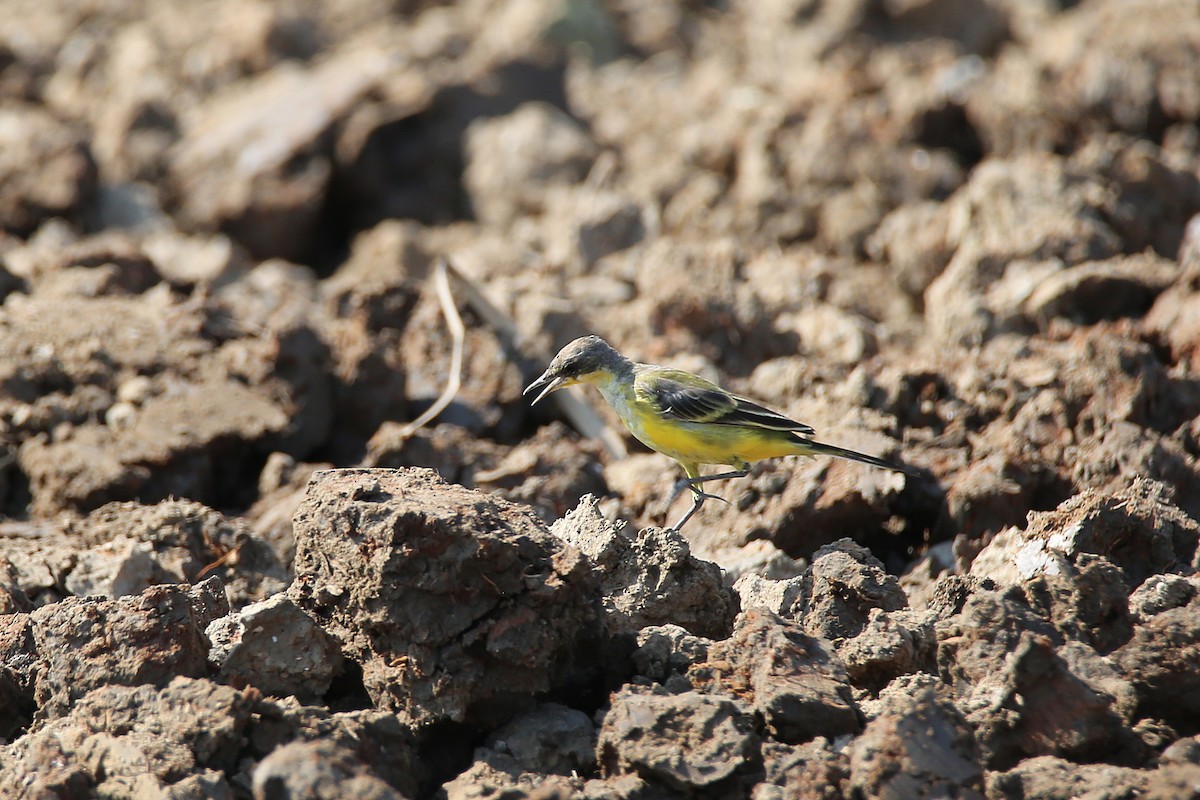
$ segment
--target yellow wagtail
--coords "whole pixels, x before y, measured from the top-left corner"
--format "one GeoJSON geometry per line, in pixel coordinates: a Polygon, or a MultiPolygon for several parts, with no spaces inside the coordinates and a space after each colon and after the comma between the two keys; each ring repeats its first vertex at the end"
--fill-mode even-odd
{"type": "Polygon", "coordinates": [[[790,455],[831,455],[913,475],[912,469],[888,463],[878,458],[811,439],[814,429],[730,392],[698,376],[684,371],[630,361],[598,336],[583,336],[566,345],[554,358],[544,373],[524,390],[524,395],[540,389],[532,404],[559,389],[581,383],[593,384],[639,441],[679,462],[687,477],[680,482],[694,493],[694,504],[672,528],[677,531],[700,509],[706,498],[724,499],[701,490],[702,483],[747,476],[751,461],[790,455]],[[700,466],[708,464],[733,466],[734,471],[702,476],[700,466]]]}

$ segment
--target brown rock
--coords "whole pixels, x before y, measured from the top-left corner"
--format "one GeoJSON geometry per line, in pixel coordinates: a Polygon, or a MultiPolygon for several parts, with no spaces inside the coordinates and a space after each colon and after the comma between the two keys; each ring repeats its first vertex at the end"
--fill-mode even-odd
{"type": "Polygon", "coordinates": [[[689,679],[698,689],[737,697],[748,704],[762,720],[771,738],[788,743],[805,742],[817,736],[832,738],[861,731],[862,717],[855,703],[844,666],[836,659],[827,643],[804,633],[797,623],[785,620],[764,609],[752,608],[740,615],[731,638],[710,646],[706,661],[693,665],[689,671],[689,679]]]}
{"type": "Polygon", "coordinates": [[[929,607],[941,616],[935,625],[938,639],[937,661],[941,678],[956,689],[960,696],[969,693],[982,681],[993,675],[1020,643],[1024,635],[1031,634],[1061,642],[1061,634],[1045,619],[1033,613],[1019,591],[1001,592],[992,587],[986,588],[977,582],[950,576],[939,583],[943,588],[935,594],[935,601],[929,607]]]}
{"type": "Polygon", "coordinates": [[[103,686],[80,697],[68,716],[52,721],[4,748],[5,769],[0,771],[0,794],[7,796],[46,796],[75,797],[111,795],[186,796],[170,794],[190,786],[212,786],[211,797],[231,797],[225,774],[236,768],[244,731],[251,715],[254,696],[203,680],[177,677],[159,689],[152,686],[103,686]]]}
{"type": "MultiPolygon", "coordinates": [[[[1167,729],[1164,723],[1146,718],[1139,719],[1137,713],[1138,696],[1134,685],[1110,656],[1103,656],[1086,643],[1067,641],[1055,650],[1072,674],[1076,676],[1098,691],[1111,697],[1113,710],[1125,723],[1131,725],[1140,739],[1149,740],[1158,735],[1172,740],[1178,734],[1163,732],[1167,729]]],[[[1110,754],[1109,761],[1125,763],[1137,763],[1151,754],[1126,735],[1122,734],[1121,749],[1110,754]]],[[[1162,745],[1150,745],[1156,748],[1162,745]]]]}
{"type": "Polygon", "coordinates": [[[1129,611],[1136,621],[1143,622],[1164,611],[1189,604],[1200,592],[1200,588],[1194,578],[1190,579],[1177,575],[1152,575],[1131,593],[1128,598],[1129,611]]]}
{"type": "Polygon", "coordinates": [[[933,668],[936,649],[936,639],[933,626],[934,614],[904,609],[888,612],[873,608],[862,630],[852,638],[840,640],[835,643],[835,651],[846,667],[850,681],[854,686],[876,691],[897,676],[933,668]]]}
{"type": "Polygon", "coordinates": [[[64,577],[75,566],[78,556],[78,546],[64,534],[63,526],[44,522],[8,521],[0,524],[0,539],[7,559],[13,566],[14,589],[18,589],[34,607],[56,602],[69,595],[62,585],[64,577]]]}
{"type": "MultiPolygon", "coordinates": [[[[999,534],[1008,526],[1024,523],[1027,509],[1041,505],[1044,497],[1060,489],[1058,477],[1054,472],[1017,454],[997,452],[987,454],[977,451],[975,455],[978,459],[957,474],[946,493],[945,506],[939,524],[940,530],[953,530],[971,540],[979,540],[991,534],[999,534]]],[[[1026,417],[1036,413],[1038,402],[1034,400],[1020,409],[1026,417]]],[[[1005,425],[1005,434],[1013,435],[1012,427],[1005,425]]],[[[1065,420],[1052,420],[1053,424],[1065,420]]]]}
{"type": "Polygon", "coordinates": [[[553,186],[572,185],[581,182],[586,176],[599,150],[584,128],[567,114],[545,103],[526,103],[507,116],[475,121],[466,131],[465,146],[467,163],[464,178],[476,216],[488,225],[507,226],[520,216],[540,213],[548,189],[553,186]]]}
{"type": "Polygon", "coordinates": [[[581,711],[559,704],[547,703],[508,722],[488,736],[488,746],[500,754],[511,756],[527,772],[553,773],[562,775],[585,774],[595,769],[596,730],[589,716],[581,711]]]}
{"type": "Polygon", "coordinates": [[[217,680],[235,686],[254,686],[266,694],[276,696],[294,695],[302,700],[316,700],[327,692],[331,682],[342,671],[342,657],[338,644],[282,592],[265,600],[245,606],[233,614],[217,619],[207,626],[206,635],[211,643],[208,658],[217,668],[217,680]]]}
{"type": "MultiPolygon", "coordinates": [[[[1112,134],[1091,137],[1071,159],[1076,169],[1099,175],[1108,181],[1111,188],[1110,214],[1114,227],[1124,240],[1126,252],[1134,253],[1152,250],[1160,256],[1174,260],[1185,242],[1187,222],[1200,202],[1200,181],[1195,172],[1194,164],[1173,149],[1167,136],[1161,145],[1146,139],[1112,134]]],[[[1177,261],[1187,264],[1182,257],[1177,261]]]]}
{"type": "Polygon", "coordinates": [[[5,615],[31,611],[33,606],[28,596],[22,588],[17,568],[7,557],[0,556],[0,615],[5,615]]]}
{"type": "Polygon", "coordinates": [[[865,243],[866,253],[875,260],[890,264],[898,273],[900,286],[915,297],[920,297],[949,261],[954,251],[947,239],[947,216],[938,202],[926,201],[919,203],[902,205],[891,211],[881,222],[865,243]]]}
{"type": "Polygon", "coordinates": [[[953,688],[958,704],[969,720],[989,769],[1008,769],[1022,758],[1048,753],[1084,760],[1102,757],[1135,761],[1146,756],[1128,727],[1133,704],[1130,687],[1090,646],[1072,643],[1064,646],[1061,633],[1046,620],[1032,612],[1018,589],[1002,593],[978,587],[969,594],[958,614],[937,623],[939,669],[942,679],[953,688]]]}
{"type": "MultiPolygon", "coordinates": [[[[1195,519],[1200,512],[1200,461],[1179,443],[1145,427],[1126,422],[1119,422],[1100,430],[1098,440],[1092,440],[1078,448],[1067,448],[1066,459],[1074,465],[1072,479],[1080,488],[1095,489],[1104,494],[1125,494],[1140,479],[1166,484],[1172,491],[1168,492],[1170,502],[1187,516],[1195,519]]],[[[1173,399],[1184,399],[1186,394],[1168,388],[1163,396],[1173,399]]]]}
{"type": "MultiPolygon", "coordinates": [[[[1197,784],[1194,608],[1200,596],[1200,136],[1198,0],[554,0],[82,3],[77,0],[0,0],[0,150],[0,613],[0,735],[0,796],[248,799],[259,762],[279,794],[372,794],[471,800],[767,800],[980,793],[996,798],[1187,797],[1197,784]],[[526,366],[469,303],[463,389],[434,425],[410,435],[401,430],[445,388],[451,341],[428,278],[443,253],[516,324],[525,354],[596,331],[638,359],[690,369],[817,427],[823,440],[921,466],[925,481],[825,459],[775,459],[722,486],[680,539],[643,527],[675,520],[691,500],[663,509],[676,469],[661,453],[617,460],[522,398],[526,366]],[[125,608],[151,586],[212,576],[239,611],[220,624],[224,679],[306,697],[230,702],[229,686],[181,695],[176,711],[156,716],[122,669],[196,632],[125,608]],[[338,466],[425,467],[558,520],[591,492],[606,516],[638,523],[580,533],[581,557],[523,508],[416,479],[338,500],[303,498],[319,459],[338,466]],[[53,665],[54,693],[94,679],[114,696],[84,729],[72,716],[87,697],[48,716],[34,702],[53,665]],[[602,693],[630,682],[607,721],[611,773],[586,754],[602,693]],[[303,587],[261,608],[294,558],[292,513],[300,508],[303,587]],[[33,619],[74,605],[53,648],[42,648],[33,619]],[[739,604],[787,619],[729,631],[739,604]],[[122,600],[63,602],[68,593],[117,595],[122,600]],[[277,564],[253,555],[262,539],[276,545],[277,564]],[[69,638],[87,609],[101,620],[69,638]]],[[[208,624],[228,598],[213,584],[161,605],[208,624]]],[[[182,660],[146,667],[152,684],[193,665],[182,660]]]]}
{"type": "Polygon", "coordinates": [[[1192,736],[1179,739],[1166,747],[1160,755],[1160,764],[1187,764],[1200,765],[1200,738],[1192,736]]]}
{"type": "Polygon", "coordinates": [[[40,664],[30,616],[25,613],[0,615],[0,737],[7,740],[23,727],[28,726],[36,709],[34,700],[36,677],[40,664]]]}
{"type": "MultiPolygon", "coordinates": [[[[645,303],[644,310],[653,331],[679,343],[677,349],[686,352],[706,348],[714,353],[740,349],[729,334],[733,328],[745,331],[761,329],[764,324],[757,299],[741,289],[737,280],[738,268],[744,258],[737,241],[727,238],[697,241],[689,238],[665,235],[654,239],[639,253],[639,260],[647,263],[669,265],[656,270],[638,269],[634,276],[638,299],[645,303]]],[[[769,337],[747,336],[742,341],[757,343],[770,342],[769,337]]],[[[743,353],[748,362],[762,360],[763,354],[743,353]]]]}
{"type": "Polygon", "coordinates": [[[1078,564],[1081,553],[1102,556],[1120,568],[1130,584],[1138,585],[1152,574],[1176,570],[1192,563],[1200,536],[1200,525],[1174,505],[1172,491],[1161,483],[1138,477],[1125,489],[1113,495],[1088,490],[1072,498],[1053,511],[1032,513],[1026,531],[1009,530],[992,540],[974,560],[970,572],[1001,583],[1014,584],[1042,573],[1060,555],[1078,564]]]}
{"type": "MultiPolygon", "coordinates": [[[[480,324],[466,326],[461,387],[453,402],[439,414],[438,422],[457,425],[477,437],[486,432],[490,436],[515,440],[527,435],[522,425],[528,411],[528,399],[520,395],[526,384],[501,341],[490,328],[480,324]]],[[[454,345],[444,323],[443,313],[434,292],[424,292],[415,305],[403,338],[405,381],[411,418],[423,411],[444,391],[447,381],[447,371],[454,345]]]]}
{"type": "MultiPolygon", "coordinates": [[[[1069,408],[1079,410],[1074,426],[1077,438],[1082,440],[1104,435],[1126,422],[1148,429],[1151,436],[1155,431],[1173,429],[1191,418],[1197,395],[1188,383],[1174,380],[1165,364],[1153,348],[1131,335],[1133,328],[1128,323],[1117,321],[1074,330],[1061,344],[1051,344],[1046,350],[1053,360],[1058,374],[1056,380],[1063,388],[1064,400],[1069,408]],[[1106,388],[1103,392],[1095,391],[1100,384],[1106,388]]],[[[1087,476],[1084,472],[1075,478],[1086,485],[1087,476]]],[[[1069,447],[1066,458],[1076,457],[1069,447]]]]}
{"type": "Polygon", "coordinates": [[[803,612],[803,626],[812,635],[831,640],[856,637],[867,624],[873,609],[892,611],[906,607],[907,600],[895,577],[885,571],[882,563],[865,548],[849,539],[841,539],[816,551],[811,566],[804,577],[807,588],[808,600],[803,612]]]}
{"type": "Polygon", "coordinates": [[[1129,640],[1134,630],[1128,603],[1129,589],[1122,577],[1120,570],[1105,558],[1087,553],[1079,553],[1073,564],[1065,559],[1056,560],[1052,566],[1024,584],[1023,591],[1032,609],[1052,622],[1065,638],[1086,643],[1102,654],[1107,654],[1129,640]]]}
{"type": "Polygon", "coordinates": [[[1026,325],[1022,304],[1027,296],[1044,278],[1066,266],[1120,254],[1120,241],[1106,222],[1092,185],[1097,182],[1073,173],[1062,160],[1042,155],[1025,155],[1009,161],[990,160],[973,171],[969,182],[948,201],[949,238],[957,247],[945,271],[929,285],[924,297],[926,319],[933,333],[945,342],[979,343],[1005,330],[1022,330],[1026,325]]]}
{"type": "Polygon", "coordinates": [[[878,227],[887,210],[883,193],[873,181],[859,181],[849,187],[832,191],[818,213],[817,225],[819,240],[829,249],[841,255],[858,256],[863,255],[865,238],[878,227]]]}
{"type": "MultiPolygon", "coordinates": [[[[795,558],[810,557],[814,551],[842,537],[869,535],[877,531],[894,513],[899,500],[912,479],[902,474],[838,459],[821,458],[763,464],[761,474],[732,485],[731,489],[742,493],[732,496],[732,506],[707,504],[702,514],[708,514],[708,506],[714,506],[714,528],[721,532],[732,529],[738,532],[737,544],[767,536],[782,551],[795,558]]],[[[887,459],[894,459],[895,441],[884,435],[858,429],[853,435],[823,430],[821,438],[861,452],[876,453],[887,459]]],[[[812,416],[796,414],[799,418],[813,420],[812,416]]]]}
{"type": "Polygon", "coordinates": [[[840,800],[849,794],[849,758],[844,750],[835,750],[828,739],[820,737],[808,743],[792,746],[769,741],[763,744],[765,775],[764,782],[757,785],[752,796],[753,800],[784,800],[801,797],[817,800],[840,800]]]}
{"type": "Polygon", "coordinates": [[[307,484],[313,473],[318,470],[333,468],[331,463],[300,462],[285,453],[276,451],[269,456],[259,477],[257,501],[244,513],[252,531],[270,546],[279,561],[290,575],[295,552],[292,520],[296,510],[303,501],[307,484]]]}
{"type": "Polygon", "coordinates": [[[76,216],[88,201],[96,186],[96,168],[85,140],[67,125],[40,108],[16,102],[6,104],[0,116],[0,230],[24,236],[29,235],[43,221],[56,216],[76,216]]]}
{"type": "Polygon", "coordinates": [[[873,325],[863,316],[843,311],[830,304],[824,304],[792,314],[790,319],[779,319],[779,327],[795,331],[804,350],[814,358],[833,363],[852,366],[866,360],[878,352],[878,344],[873,325]]]}
{"type": "Polygon", "coordinates": [[[354,241],[350,257],[331,276],[320,283],[319,291],[327,316],[322,335],[330,342],[335,379],[333,402],[337,412],[331,435],[335,449],[358,457],[363,444],[386,420],[401,420],[409,417],[405,381],[405,338],[413,334],[407,328],[420,291],[420,283],[427,278],[431,259],[418,225],[391,220],[359,235],[354,241]]]}
{"type": "Polygon", "coordinates": [[[1185,730],[1200,709],[1197,699],[1200,695],[1200,603],[1194,598],[1188,604],[1162,611],[1136,627],[1132,639],[1110,656],[1136,688],[1139,700],[1138,709],[1142,716],[1155,716],[1185,730]]]}
{"type": "MultiPolygon", "coordinates": [[[[635,673],[639,677],[660,683],[674,685],[674,679],[680,679],[693,665],[706,661],[710,649],[713,644],[712,640],[691,635],[679,625],[646,626],[637,633],[637,647],[631,655],[635,673]]],[[[684,681],[681,685],[691,686],[684,681]]]]}
{"type": "Polygon", "coordinates": [[[493,493],[513,502],[532,506],[548,521],[558,520],[582,502],[581,497],[608,495],[608,487],[596,465],[601,449],[595,442],[579,443],[574,434],[560,421],[539,428],[533,437],[514,446],[492,465],[478,463],[473,471],[469,458],[462,466],[471,475],[465,484],[493,493]]]}
{"type": "Polygon", "coordinates": [[[968,109],[989,148],[1002,153],[1027,148],[1050,149],[1079,135],[1081,129],[1119,130],[1147,134],[1164,124],[1163,120],[1195,120],[1200,114],[1200,96],[1187,81],[1188,69],[1200,39],[1200,29],[1190,8],[1162,1],[1133,4],[1102,2],[1073,9],[1034,30],[1028,47],[1004,53],[992,72],[968,101],[968,109]]]}
{"type": "Polygon", "coordinates": [[[54,226],[45,226],[24,246],[7,254],[7,260],[18,269],[32,292],[45,297],[94,297],[105,295],[141,294],[163,280],[154,262],[132,235],[124,232],[105,232],[77,239],[73,232],[55,230],[54,226]]]}
{"type": "Polygon", "coordinates": [[[1166,800],[1188,796],[1194,792],[1195,782],[1200,775],[1200,768],[1195,765],[1166,765],[1153,770],[1134,769],[1106,764],[1080,764],[1056,757],[1043,756],[1025,760],[1007,772],[989,773],[987,781],[987,796],[999,800],[1023,800],[1034,797],[1050,800],[1074,800],[1081,797],[1134,796],[1166,800]]]}
{"type": "Polygon", "coordinates": [[[188,315],[159,293],[146,298],[56,299],[4,305],[0,341],[9,358],[0,364],[0,409],[13,420],[12,429],[16,434],[46,432],[63,422],[79,423],[91,416],[102,417],[114,401],[119,385],[138,374],[161,369],[164,361],[174,361],[189,350],[208,349],[202,341],[186,331],[188,315]]]}
{"type": "Polygon", "coordinates": [[[150,502],[172,495],[206,500],[243,491],[235,470],[221,468],[226,457],[245,458],[244,448],[305,449],[322,437],[326,422],[307,413],[295,414],[294,403],[310,399],[316,407],[327,381],[319,370],[322,348],[304,327],[260,338],[232,336],[219,347],[199,333],[204,319],[197,306],[178,303],[168,292],[155,290],[137,298],[48,298],[3,308],[0,344],[13,358],[0,363],[0,412],[14,415],[20,469],[28,477],[35,511],[44,515],[68,508],[88,510],[109,501],[137,498],[150,502]]]}
{"type": "Polygon", "coordinates": [[[84,518],[67,522],[63,534],[80,547],[77,563],[65,575],[64,585],[76,596],[97,595],[108,597],[137,594],[153,584],[194,582],[210,575],[221,578],[231,602],[238,605],[259,600],[286,587],[287,573],[265,541],[254,535],[240,519],[227,517],[199,503],[181,500],[168,500],[157,504],[113,503],[100,507],[84,518]]]}
{"type": "Polygon", "coordinates": [[[973,693],[959,703],[975,731],[985,764],[991,769],[1007,769],[1026,756],[1057,755],[1078,760],[1093,760],[1110,756],[1131,737],[1122,719],[1114,712],[1114,697],[1095,688],[1072,672],[1047,639],[1024,633],[1015,649],[994,674],[985,677],[977,684],[973,693]]]}
{"type": "Polygon", "coordinates": [[[358,47],[339,52],[313,68],[294,66],[272,70],[225,87],[188,112],[182,121],[183,135],[170,156],[170,171],[180,203],[180,213],[190,226],[210,231],[223,230],[260,257],[301,258],[311,246],[332,170],[327,138],[330,130],[383,75],[386,65],[385,55],[374,49],[358,47]],[[302,106],[306,114],[293,113],[302,106]]]}
{"type": "Polygon", "coordinates": [[[633,772],[648,782],[679,792],[698,792],[714,797],[736,793],[741,779],[759,769],[758,738],[754,733],[748,709],[734,700],[692,692],[676,695],[628,686],[614,694],[601,723],[597,755],[602,777],[610,777],[633,772]]]}
{"type": "Polygon", "coordinates": [[[670,529],[646,528],[631,536],[625,533],[623,526],[605,519],[599,510],[595,498],[589,495],[584,497],[573,511],[552,526],[554,534],[588,558],[599,577],[610,632],[632,634],[647,626],[670,624],[681,626],[694,635],[715,639],[727,636],[738,608],[737,597],[723,584],[720,567],[692,556],[686,539],[670,529]]]}
{"type": "Polygon", "coordinates": [[[474,435],[464,427],[452,424],[437,424],[408,433],[404,424],[385,421],[368,441],[363,462],[365,466],[385,468],[423,467],[434,469],[444,480],[472,487],[476,471],[491,469],[503,459],[508,451],[491,441],[474,435]]]}
{"type": "Polygon", "coordinates": [[[4,263],[0,262],[0,302],[3,302],[6,297],[11,293],[16,292],[25,292],[27,288],[25,281],[13,274],[4,263]]]}
{"type": "Polygon", "coordinates": [[[253,789],[255,800],[350,800],[358,798],[365,800],[403,800],[403,796],[378,777],[349,750],[327,741],[297,742],[282,746],[260,762],[253,772],[253,789]]]}
{"type": "Polygon", "coordinates": [[[369,709],[344,712],[331,712],[328,708],[301,705],[293,698],[278,700],[263,698],[254,705],[254,714],[246,730],[246,746],[245,755],[256,760],[262,760],[289,743],[322,743],[350,753],[356,761],[401,794],[411,797],[418,795],[418,786],[426,778],[427,767],[418,755],[414,733],[402,724],[395,714],[369,709]]]}
{"type": "Polygon", "coordinates": [[[881,710],[853,742],[850,749],[849,785],[857,795],[865,798],[906,797],[920,798],[951,797],[982,800],[984,773],[977,744],[966,719],[953,703],[933,688],[925,687],[914,694],[898,693],[888,695],[881,710]]]}
{"type": "Polygon", "coordinates": [[[732,588],[738,593],[742,609],[763,608],[787,619],[798,620],[803,618],[811,589],[811,582],[800,576],[785,579],[773,580],[753,574],[745,574],[738,578],[732,588]]]}
{"type": "MultiPolygon", "coordinates": [[[[531,800],[566,800],[577,796],[582,782],[579,778],[523,770],[518,761],[509,755],[478,747],[475,753],[475,762],[466,770],[450,781],[446,782],[435,796],[440,800],[500,800],[504,798],[527,798],[531,800]]],[[[600,795],[607,798],[613,795],[600,795]]]]}
{"type": "Polygon", "coordinates": [[[583,555],[549,535],[527,510],[440,480],[431,470],[333,470],[314,473],[307,498],[295,515],[296,577],[288,596],[340,642],[344,653],[362,665],[364,682],[377,707],[395,710],[407,724],[422,725],[442,720],[482,720],[527,703],[532,695],[580,678],[589,671],[586,654],[599,633],[596,588],[583,555]]]}
{"type": "MultiPolygon", "coordinates": [[[[30,616],[38,655],[44,666],[37,675],[36,698],[40,717],[52,719],[66,715],[77,700],[92,690],[107,686],[166,686],[175,676],[200,677],[207,673],[207,645],[202,631],[213,620],[198,616],[187,587],[154,586],[139,594],[110,600],[99,598],[71,598],[35,610],[30,616]]],[[[191,591],[206,592],[198,587],[191,591]]]]}
{"type": "MultiPolygon", "coordinates": [[[[1184,246],[1190,247],[1193,253],[1192,263],[1176,283],[1161,293],[1142,321],[1145,329],[1151,332],[1169,347],[1172,360],[1185,362],[1193,372],[1200,368],[1200,215],[1193,217],[1187,228],[1189,235],[1184,246]]],[[[1180,260],[1184,261],[1185,251],[1181,251],[1180,260]]]]}
{"type": "Polygon", "coordinates": [[[547,201],[548,208],[542,222],[547,241],[547,255],[553,262],[563,264],[571,275],[582,275],[592,271],[598,261],[607,256],[634,246],[647,237],[646,223],[642,210],[636,202],[627,197],[608,190],[598,190],[587,187],[570,187],[551,193],[547,201]]]}
{"type": "Polygon", "coordinates": [[[1166,259],[1148,254],[1083,263],[1055,272],[1042,280],[1027,296],[1024,302],[1024,312],[1044,329],[1056,318],[1064,318],[1080,324],[1093,324],[1101,320],[1123,317],[1140,317],[1150,308],[1156,298],[1176,277],[1177,265],[1166,259]]]}

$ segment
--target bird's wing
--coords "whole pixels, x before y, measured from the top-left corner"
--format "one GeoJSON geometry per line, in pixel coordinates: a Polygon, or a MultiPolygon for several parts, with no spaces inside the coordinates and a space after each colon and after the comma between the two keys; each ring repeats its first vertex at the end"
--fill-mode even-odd
{"type": "Polygon", "coordinates": [[[635,392],[656,406],[664,416],[684,421],[728,425],[747,425],[769,429],[794,432],[803,435],[812,435],[815,431],[809,426],[788,418],[747,399],[730,393],[699,377],[680,370],[654,369],[643,372],[636,377],[635,392]]]}

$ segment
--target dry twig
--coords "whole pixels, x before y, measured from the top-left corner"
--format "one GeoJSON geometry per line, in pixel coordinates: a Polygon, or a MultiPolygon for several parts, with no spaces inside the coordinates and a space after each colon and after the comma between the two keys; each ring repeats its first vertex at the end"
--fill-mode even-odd
{"type": "Polygon", "coordinates": [[[465,328],[457,309],[448,279],[448,272],[451,268],[445,258],[439,258],[433,274],[433,282],[446,323],[452,338],[453,346],[449,378],[446,386],[436,401],[417,418],[404,426],[400,434],[406,438],[435,418],[452,402],[461,385],[461,376],[465,343],[465,328]]]}
{"type": "MultiPolygon", "coordinates": [[[[505,351],[521,370],[523,379],[530,380],[537,376],[528,369],[529,363],[545,363],[549,356],[540,352],[530,359],[517,344],[518,335],[515,323],[490,301],[475,283],[445,258],[439,258],[433,274],[434,286],[453,341],[453,348],[449,379],[441,395],[426,411],[402,429],[402,436],[408,437],[435,418],[453,399],[460,387],[465,341],[465,328],[456,307],[454,296],[455,290],[463,296],[467,304],[497,335],[505,351]]],[[[622,439],[589,404],[567,392],[559,392],[551,397],[576,429],[583,435],[597,439],[614,457],[624,457],[627,452],[622,439]]]]}
{"type": "MultiPolygon", "coordinates": [[[[529,364],[545,364],[550,360],[547,353],[527,354],[517,344],[518,335],[515,323],[502,311],[490,302],[478,286],[453,265],[448,263],[448,274],[454,279],[456,287],[461,290],[468,304],[497,334],[505,350],[522,371],[522,377],[527,382],[532,380],[539,374],[528,369],[529,364]]],[[[558,392],[547,398],[556,403],[574,427],[583,435],[598,440],[611,456],[620,458],[628,454],[621,438],[590,404],[569,392],[558,392]]]]}

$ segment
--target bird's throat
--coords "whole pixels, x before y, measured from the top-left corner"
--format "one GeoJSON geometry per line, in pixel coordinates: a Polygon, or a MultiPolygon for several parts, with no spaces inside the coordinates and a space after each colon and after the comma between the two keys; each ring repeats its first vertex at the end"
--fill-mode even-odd
{"type": "Polygon", "coordinates": [[[603,372],[589,378],[588,382],[592,383],[598,390],[607,402],[628,425],[632,416],[631,407],[633,400],[634,385],[631,374],[628,378],[609,372],[603,372]]]}

